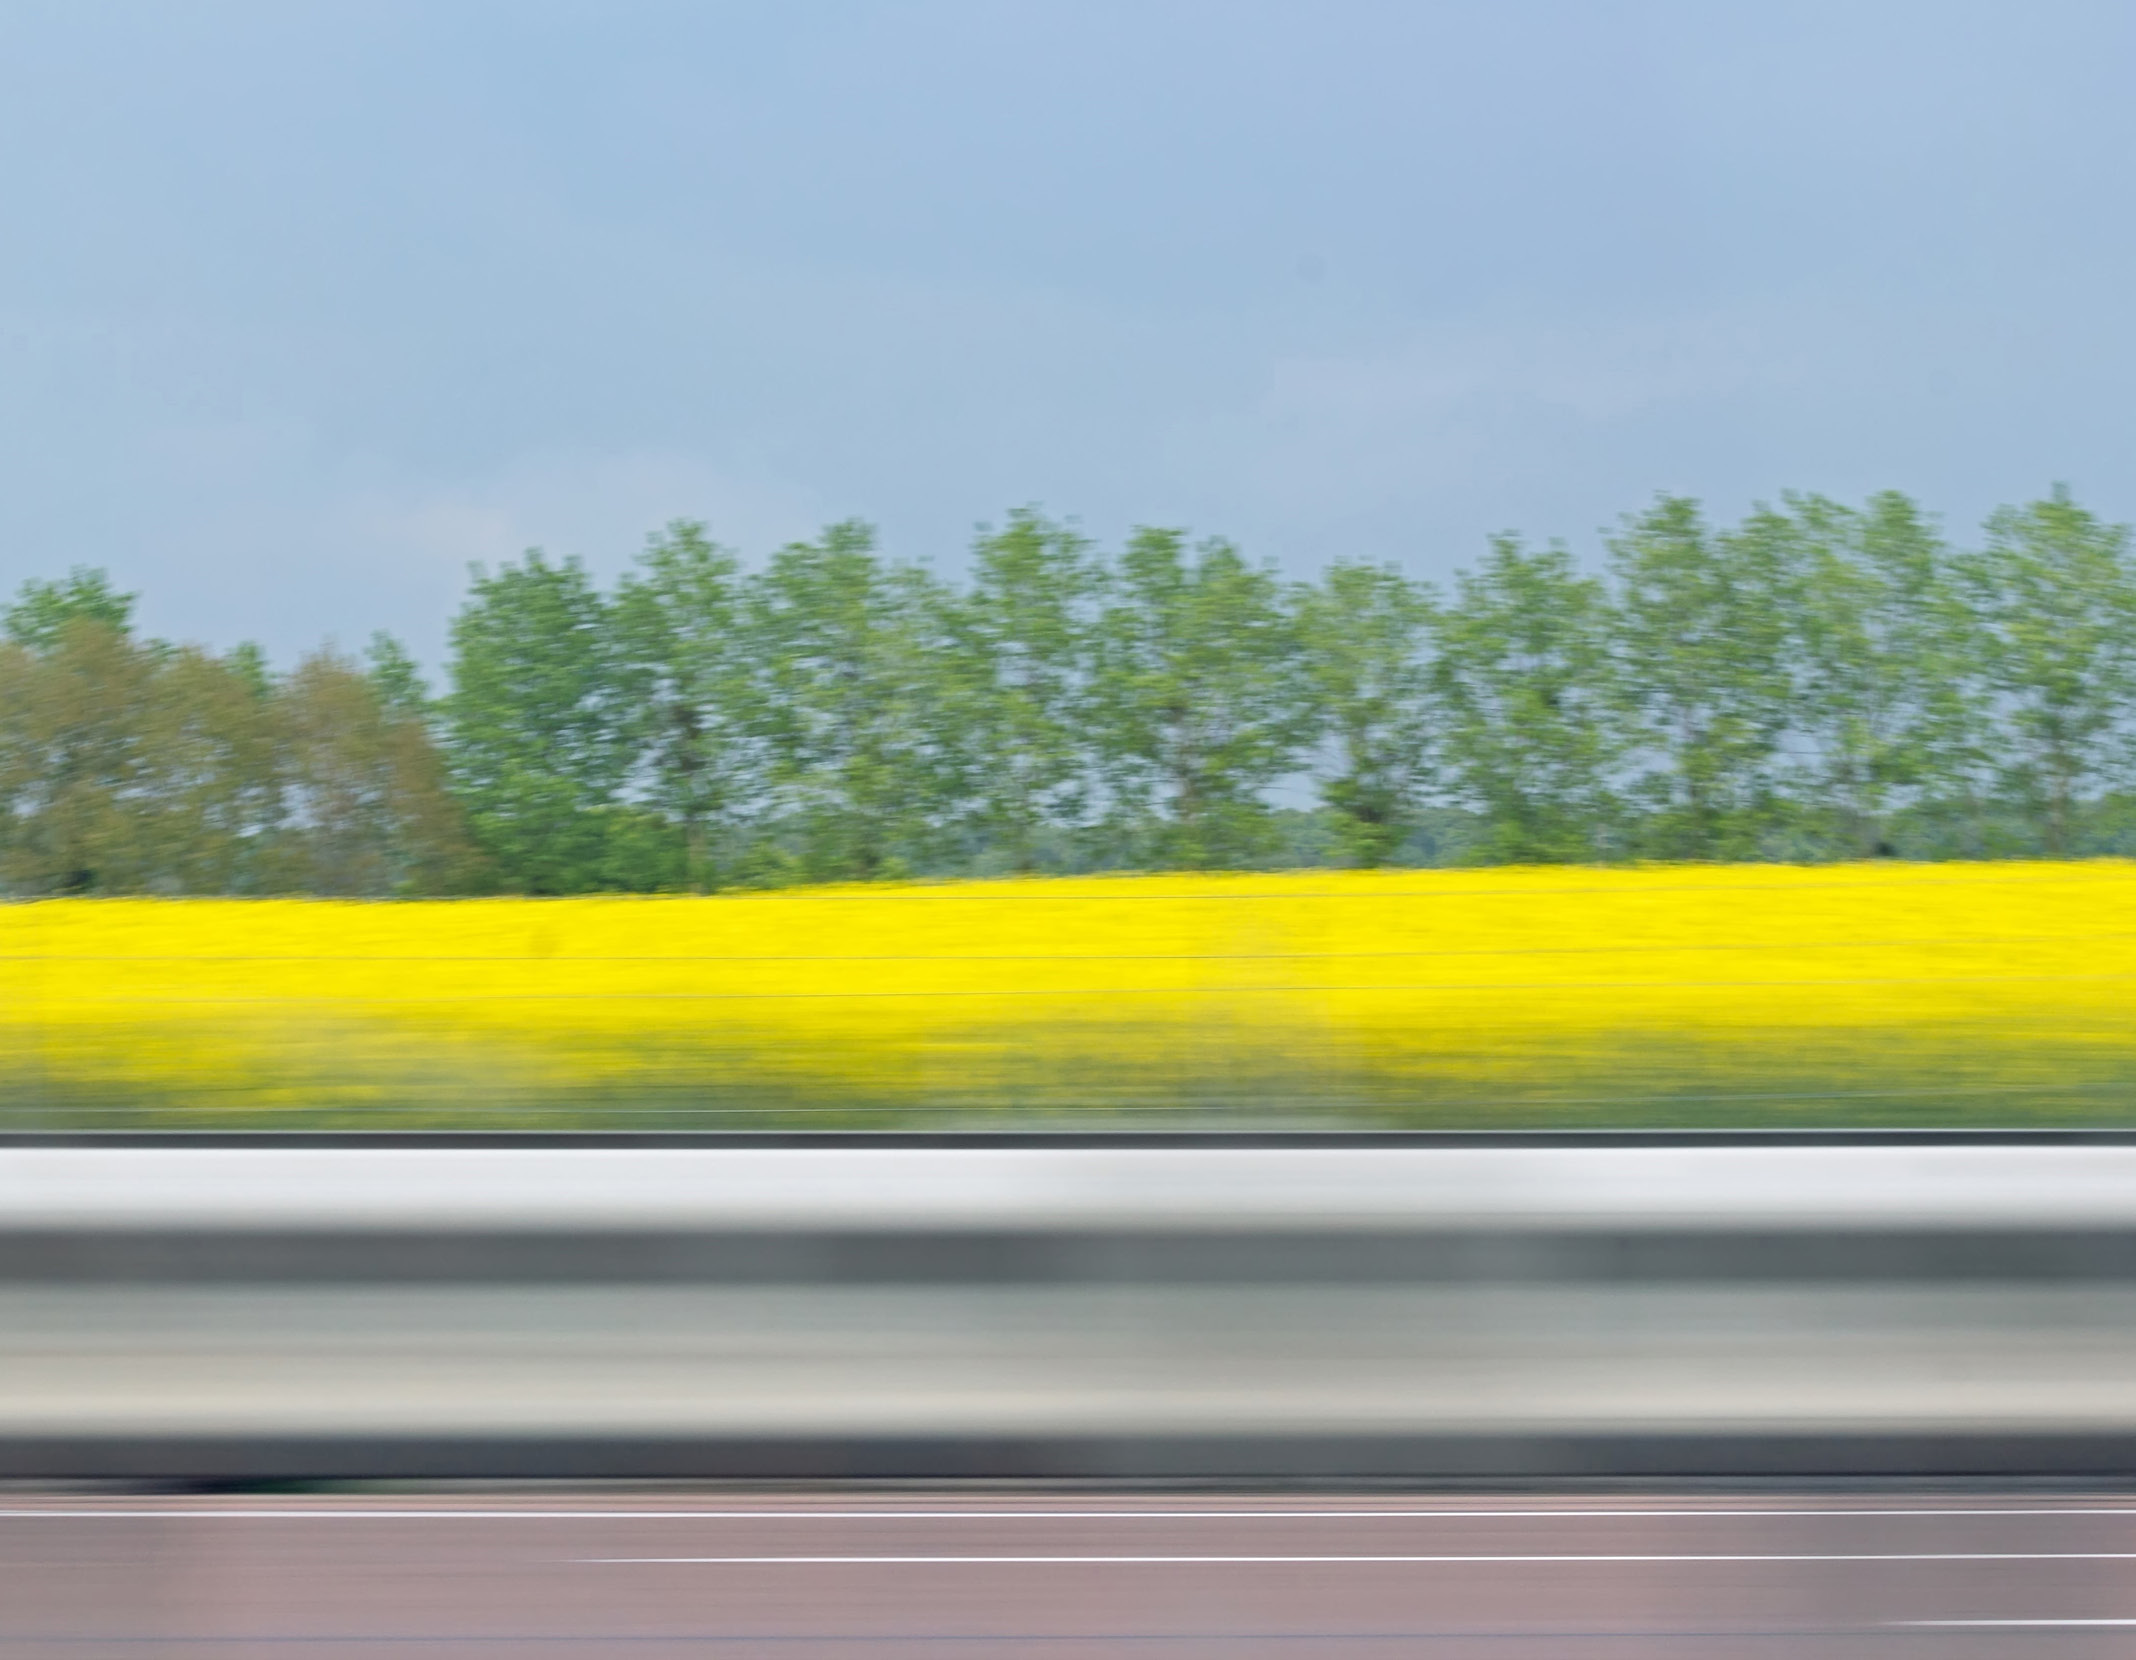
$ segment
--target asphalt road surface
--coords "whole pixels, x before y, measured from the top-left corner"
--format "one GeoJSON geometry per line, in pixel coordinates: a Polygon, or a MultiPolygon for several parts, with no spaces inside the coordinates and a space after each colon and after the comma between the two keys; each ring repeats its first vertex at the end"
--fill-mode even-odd
{"type": "Polygon", "coordinates": [[[562,1493],[207,1500],[0,1493],[0,1657],[393,1655],[704,1656],[1235,1657],[1382,1655],[1537,1657],[1923,1656],[1943,1660],[2136,1655],[2136,1496],[2047,1497],[1931,1493],[1846,1496],[1466,1497],[1017,1494],[985,1492],[769,1495],[562,1493]]]}

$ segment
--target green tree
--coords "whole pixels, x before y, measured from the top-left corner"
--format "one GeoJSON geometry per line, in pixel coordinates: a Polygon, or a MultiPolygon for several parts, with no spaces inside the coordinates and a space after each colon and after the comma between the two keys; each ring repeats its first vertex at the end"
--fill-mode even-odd
{"type": "Polygon", "coordinates": [[[379,684],[380,676],[328,651],[308,656],[277,688],[276,732],[287,818],[277,873],[281,885],[308,893],[371,897],[452,893],[484,885],[460,805],[450,794],[444,761],[422,714],[379,684]]]}
{"type": "Polygon", "coordinates": [[[56,647],[72,624],[85,621],[101,625],[122,636],[130,633],[133,609],[138,595],[116,592],[103,570],[77,566],[62,580],[33,579],[23,584],[15,600],[0,611],[0,629],[10,641],[33,651],[48,651],[56,647]]]}
{"type": "Polygon", "coordinates": [[[1951,556],[1918,506],[1901,492],[1883,492],[1856,511],[1815,495],[1786,497],[1783,513],[1760,513],[1773,540],[1790,542],[1793,691],[1790,725],[1804,752],[1792,786],[1803,806],[1828,826],[1836,846],[1859,858],[1889,851],[1892,814],[1903,806],[1946,799],[1964,790],[1972,775],[1981,715],[1969,661],[1969,619],[1953,578],[1951,556]]]}
{"type": "Polygon", "coordinates": [[[1079,825],[1088,801],[1093,768],[1087,726],[1095,613],[1102,595],[1103,572],[1084,537],[1028,508],[1012,513],[1001,530],[983,532],[974,545],[971,586],[947,602],[948,678],[942,714],[967,810],[960,816],[1019,872],[1036,868],[1044,835],[1079,825]]]}
{"type": "Polygon", "coordinates": [[[431,692],[418,665],[405,647],[392,633],[375,631],[364,653],[366,677],[382,705],[396,714],[427,723],[436,712],[431,692]]]}
{"type": "Polygon", "coordinates": [[[649,805],[682,830],[686,881],[698,892],[717,880],[714,842],[731,831],[753,799],[757,788],[757,744],[751,730],[750,667],[743,628],[741,583],[733,554],[709,540],[702,523],[680,519],[652,538],[620,586],[615,607],[615,628],[623,676],[629,686],[649,805]]]}
{"type": "Polygon", "coordinates": [[[1502,862],[1562,862],[1595,857],[1606,851],[1618,809],[1610,784],[1623,744],[1612,675],[1607,598],[1600,582],[1579,575],[1562,546],[1530,552],[1512,535],[1501,535],[1478,568],[1458,575],[1452,602],[1438,620],[1433,680],[1441,713],[1443,776],[1453,800],[1482,816],[1486,855],[1502,862]]]}
{"type": "Polygon", "coordinates": [[[274,682],[261,651],[241,645],[220,658],[190,646],[157,653],[156,673],[140,726],[150,771],[138,798],[155,886],[174,892],[203,894],[260,892],[288,886],[271,857],[284,813],[274,682]]]}
{"type": "Polygon", "coordinates": [[[77,566],[64,580],[27,582],[0,616],[7,643],[0,669],[0,881],[26,892],[246,892],[272,880],[273,835],[282,817],[273,713],[274,681],[260,648],[246,643],[219,658],[201,649],[138,641],[130,633],[135,596],[116,591],[102,571],[77,566]]]}
{"type": "Polygon", "coordinates": [[[35,894],[138,890],[153,873],[137,804],[150,778],[151,758],[143,725],[158,667],[156,659],[109,622],[79,619],[54,632],[9,627],[10,640],[0,647],[0,857],[0,880],[13,891],[35,894]]]}
{"type": "Polygon", "coordinates": [[[1103,612],[1097,638],[1094,704],[1114,827],[1146,841],[1160,860],[1190,867],[1244,864],[1266,849],[1270,836],[1265,790],[1297,769],[1311,732],[1311,716],[1299,694],[1296,627],[1273,571],[1247,563],[1229,543],[1212,539],[1190,551],[1183,531],[1145,528],[1135,534],[1118,562],[1113,601],[1103,612]]]}
{"type": "Polygon", "coordinates": [[[1630,518],[1610,543],[1615,584],[1614,639],[1620,662],[1620,682],[1646,769],[1633,788],[1649,809],[1645,833],[1650,850],[1666,857],[1706,859],[1751,856],[1773,815],[1781,740],[1791,711],[1787,659],[1790,535],[1785,524],[1768,515],[1755,516],[1736,532],[1715,534],[1689,498],[1663,496],[1645,513],[1630,518]]]}
{"type": "Polygon", "coordinates": [[[854,520],[829,526],[818,539],[779,549],[748,590],[744,611],[751,663],[750,705],[754,732],[763,744],[771,812],[799,845],[799,872],[813,879],[874,879],[903,873],[928,841],[945,794],[936,647],[930,623],[943,609],[931,579],[914,568],[889,566],[877,555],[872,529],[854,520]]]}
{"type": "Polygon", "coordinates": [[[632,687],[623,671],[609,603],[575,558],[552,564],[538,550],[492,574],[476,568],[469,598],[452,625],[451,689],[442,711],[454,788],[467,810],[473,834],[507,889],[538,894],[657,886],[681,864],[642,842],[641,822],[621,801],[631,767],[632,687]]]}
{"type": "Polygon", "coordinates": [[[1999,721],[2000,771],[2013,797],[2034,816],[2045,851],[2058,857],[2072,850],[2082,807],[2121,775],[2128,759],[2129,714],[2136,695],[2136,568],[2132,568],[2130,527],[2104,523],[2075,503],[2066,487],[2057,486],[2048,498],[2020,507],[1999,509],[1987,522],[1985,547],[1959,563],[1999,721]]]}
{"type": "Polygon", "coordinates": [[[1431,771],[1434,735],[1433,681],[1430,646],[1435,614],[1429,591],[1391,567],[1339,562],[1325,572],[1319,584],[1299,587],[1296,600],[1302,660],[1317,729],[1327,749],[1320,787],[1321,801],[1338,816],[1345,854],[1354,865],[1377,866],[1394,852],[1420,805],[1431,771]]]}
{"type": "Polygon", "coordinates": [[[135,642],[108,616],[89,611],[0,645],[0,885],[25,893],[219,893],[260,891],[275,884],[274,851],[282,814],[272,690],[260,691],[260,666],[242,653],[220,659],[200,650],[135,642]]]}

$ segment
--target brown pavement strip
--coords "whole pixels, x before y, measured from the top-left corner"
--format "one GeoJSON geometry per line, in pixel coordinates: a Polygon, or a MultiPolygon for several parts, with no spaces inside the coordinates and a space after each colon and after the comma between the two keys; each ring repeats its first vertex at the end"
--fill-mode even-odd
{"type": "Polygon", "coordinates": [[[0,1655],[231,1653],[268,1657],[367,1651],[413,1656],[714,1652],[724,1655],[1313,1655],[1334,1652],[1526,1655],[1931,1656],[2130,1655],[2136,1623],[2136,1498],[2020,1499],[1891,1493],[1853,1498],[1402,1500],[1330,1496],[1159,1498],[990,1492],[929,1494],[446,1495],[280,1500],[0,1496],[0,1655]]]}

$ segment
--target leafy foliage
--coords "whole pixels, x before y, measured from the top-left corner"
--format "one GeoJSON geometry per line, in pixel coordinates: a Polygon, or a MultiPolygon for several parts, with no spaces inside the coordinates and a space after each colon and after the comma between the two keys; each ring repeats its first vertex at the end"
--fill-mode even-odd
{"type": "Polygon", "coordinates": [[[1649,810],[1642,824],[1644,850],[1668,858],[1741,858],[1754,851],[1773,806],[1774,774],[1790,710],[1785,651],[1788,626],[1787,525],[1769,513],[1756,513],[1735,533],[1713,533],[1695,501],[1663,496],[1645,513],[1629,519],[1610,543],[1616,594],[1610,633],[1617,660],[1614,683],[1629,716],[1628,747],[1640,769],[1630,788],[1649,810]]]}
{"type": "Polygon", "coordinates": [[[1962,563],[1986,680],[2004,742],[1996,746],[2002,782],[2038,818],[2046,851],[2057,855],[2070,849],[2081,804],[2107,783],[2119,781],[2128,761],[2130,704],[2136,697],[2136,570],[2131,567],[2129,527],[2102,524],[2059,487],[2045,500],[1997,511],[1988,521],[1986,546],[1962,563]]]}
{"type": "Polygon", "coordinates": [[[675,521],[651,540],[619,588],[614,611],[618,680],[629,689],[628,736],[637,754],[649,805],[681,829],[686,884],[700,892],[717,879],[714,845],[749,804],[757,782],[757,757],[750,727],[750,665],[740,627],[742,594],[734,555],[709,540],[702,523],[675,521]]]}
{"type": "Polygon", "coordinates": [[[577,560],[552,563],[534,550],[520,564],[474,573],[471,597],[453,624],[452,688],[444,704],[445,737],[455,791],[466,805],[474,834],[504,886],[514,891],[558,894],[614,887],[656,886],[682,862],[649,838],[622,798],[633,764],[631,741],[637,712],[614,625],[613,607],[577,560]]]}
{"type": "Polygon", "coordinates": [[[1600,574],[1502,535],[1442,599],[1394,567],[1338,560],[1312,582],[1286,584],[1227,542],[1145,527],[1109,558],[1071,525],[1025,508],[978,532],[961,582],[883,556],[868,525],[845,520],[749,569],[696,521],[671,522],[612,586],[539,552],[472,578],[439,697],[397,640],[375,635],[360,664],[326,652],[279,676],[256,647],[214,653],[135,637],[132,599],[94,569],[24,586],[0,620],[0,892],[241,893],[631,892],[946,874],[1468,861],[1918,857],[2136,851],[2136,554],[2127,528],[2102,522],[2060,490],[1990,517],[1978,549],[1955,551],[1914,501],[1887,491],[1856,507],[1793,494],[1722,527],[1687,498],[1663,496],[1619,526],[1600,574]]]}
{"type": "Polygon", "coordinates": [[[1618,810],[1611,782],[1624,741],[1618,727],[1605,591],[1597,580],[1579,575],[1562,547],[1530,553],[1512,536],[1500,536],[1480,568],[1458,578],[1455,602],[1440,620],[1434,677],[1446,724],[1442,739],[1450,794],[1483,821],[1485,855],[1504,862],[1557,862],[1602,856],[1611,851],[1618,810]]]}
{"type": "Polygon", "coordinates": [[[1893,815],[1902,808],[1962,795],[1974,782],[1982,717],[1979,688],[1970,677],[1972,621],[1956,588],[1950,553],[1912,501],[1896,492],[1884,492],[1857,511],[1815,496],[1789,498],[1784,514],[1761,513],[1768,535],[1783,546],[1789,574],[1786,614],[1792,625],[1790,722],[1801,750],[1790,793],[1836,848],[1864,857],[1890,851],[1893,815]]]}
{"type": "Polygon", "coordinates": [[[1273,572],[1247,563],[1230,544],[1214,539],[1191,550],[1182,531],[1145,529],[1133,536],[1120,561],[1112,599],[1100,619],[1095,666],[1095,705],[1099,755],[1118,832],[1161,862],[1192,868],[1248,863],[1269,840],[1266,788],[1294,770],[1311,728],[1292,673],[1297,631],[1273,572]]]}
{"type": "Polygon", "coordinates": [[[1019,873],[1037,869],[1048,832],[1081,826],[1094,786],[1087,734],[1094,703],[1093,654],[1104,577],[1085,538],[1029,509],[1011,514],[1005,527],[979,536],[968,590],[945,600],[948,638],[945,747],[957,756],[962,823],[1019,873]]]}
{"type": "Polygon", "coordinates": [[[927,841],[942,795],[945,756],[933,716],[940,653],[928,635],[940,608],[934,585],[920,570],[885,566],[868,526],[850,521],[830,526],[816,542],[790,544],[774,555],[750,595],[746,621],[753,733],[764,746],[767,787],[774,812],[791,828],[799,872],[812,879],[871,879],[904,873],[927,841]]]}
{"type": "Polygon", "coordinates": [[[1322,802],[1335,815],[1348,862],[1368,868],[1392,858],[1426,798],[1437,736],[1429,644],[1436,613],[1428,592],[1391,567],[1339,562],[1328,570],[1319,586],[1302,585],[1295,594],[1301,664],[1316,733],[1325,747],[1319,785],[1322,802]]]}
{"type": "Polygon", "coordinates": [[[0,629],[8,640],[33,651],[49,651],[58,647],[67,633],[78,624],[97,626],[125,636],[130,630],[137,596],[116,591],[103,571],[77,566],[65,578],[54,581],[32,579],[23,585],[16,599],[0,612],[0,629]]]}

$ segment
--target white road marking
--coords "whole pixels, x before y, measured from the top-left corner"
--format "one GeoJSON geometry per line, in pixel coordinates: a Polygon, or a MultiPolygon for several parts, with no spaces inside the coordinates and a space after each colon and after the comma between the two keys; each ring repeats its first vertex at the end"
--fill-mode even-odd
{"type": "Polygon", "coordinates": [[[2136,1552],[1930,1552],[1916,1553],[1585,1554],[1195,1555],[852,1555],[714,1556],[573,1559],[575,1565],[1137,1565],[1492,1564],[1496,1565],[1756,1563],[2084,1561],[2136,1561],[2136,1552]]]}
{"type": "Polygon", "coordinates": [[[2136,1505],[2119,1506],[1782,1508],[1778,1507],[1575,1509],[1374,1509],[1370,1510],[1184,1509],[1073,1510],[887,1509],[453,1509],[305,1508],[0,1508],[0,1520],[81,1519],[140,1520],[173,1518],[239,1520],[743,1520],[747,1521],[1110,1520],[1462,1520],[1485,1519],[1569,1521],[1594,1520],[1740,1518],[1935,1518],[2136,1517],[2136,1505]]]}
{"type": "Polygon", "coordinates": [[[2136,1618],[2041,1618],[2033,1619],[1914,1620],[1888,1623],[1894,1627],[1911,1628],[1969,1629],[2030,1629],[2112,1627],[2136,1627],[2136,1618]]]}

